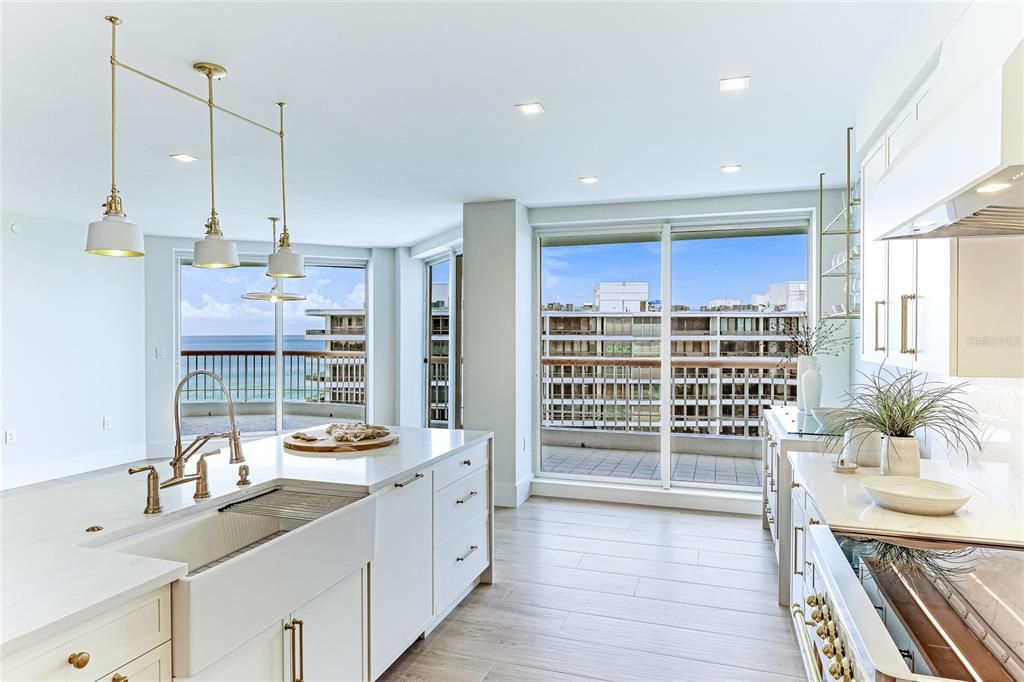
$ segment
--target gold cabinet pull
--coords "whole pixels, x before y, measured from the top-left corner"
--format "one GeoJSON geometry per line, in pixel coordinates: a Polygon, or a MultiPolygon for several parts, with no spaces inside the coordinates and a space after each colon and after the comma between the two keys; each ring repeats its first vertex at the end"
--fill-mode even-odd
{"type": "Polygon", "coordinates": [[[798,531],[804,531],[804,528],[800,526],[794,526],[793,531],[793,574],[796,575],[803,576],[804,575],[803,571],[797,569],[798,563],[798,534],[797,536],[798,531]]]}
{"type": "Polygon", "coordinates": [[[480,548],[476,545],[471,545],[470,550],[462,556],[456,558],[456,562],[462,562],[466,560],[472,554],[480,548]]]}
{"type": "Polygon", "coordinates": [[[87,652],[84,651],[73,653],[68,657],[68,663],[76,669],[82,669],[87,666],[91,659],[90,654],[87,652]]]}
{"type": "Polygon", "coordinates": [[[291,650],[292,654],[291,661],[292,682],[303,682],[304,674],[304,653],[303,638],[304,624],[303,620],[294,618],[289,622],[284,625],[285,629],[290,631],[291,637],[291,650]],[[298,646],[296,646],[296,635],[298,635],[298,646]]]}
{"type": "Polygon", "coordinates": [[[298,626],[299,636],[299,676],[296,682],[304,682],[304,621],[300,619],[293,619],[293,622],[298,626]]]}
{"type": "Polygon", "coordinates": [[[478,491],[471,491],[466,497],[456,500],[456,504],[463,504],[474,497],[478,495],[478,491]]]}
{"type": "Polygon", "coordinates": [[[874,303],[874,313],[875,317],[874,330],[874,351],[885,351],[885,346],[879,344],[879,322],[881,318],[879,314],[879,307],[885,305],[887,301],[881,300],[876,300],[874,303]]]}
{"type": "Polygon", "coordinates": [[[917,298],[915,294],[902,294],[901,299],[900,311],[901,317],[900,344],[900,354],[916,354],[916,348],[909,346],[908,335],[908,326],[909,314],[908,312],[909,302],[917,298]]]}
{"type": "Polygon", "coordinates": [[[402,488],[413,483],[418,480],[424,477],[424,473],[416,473],[413,477],[405,481],[401,482],[396,482],[394,485],[395,488],[402,488]]]}
{"type": "Polygon", "coordinates": [[[129,678],[124,675],[119,673],[115,673],[111,678],[111,682],[129,682],[129,678]]]}

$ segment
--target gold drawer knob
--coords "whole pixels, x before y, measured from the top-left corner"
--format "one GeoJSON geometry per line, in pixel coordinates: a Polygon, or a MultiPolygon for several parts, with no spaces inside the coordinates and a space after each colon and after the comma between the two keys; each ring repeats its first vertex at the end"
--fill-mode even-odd
{"type": "Polygon", "coordinates": [[[90,661],[90,657],[89,653],[84,651],[71,654],[68,658],[68,663],[78,670],[86,667],[90,661]]]}
{"type": "Polygon", "coordinates": [[[115,673],[111,678],[111,682],[129,682],[129,678],[126,676],[119,673],[115,673]]]}

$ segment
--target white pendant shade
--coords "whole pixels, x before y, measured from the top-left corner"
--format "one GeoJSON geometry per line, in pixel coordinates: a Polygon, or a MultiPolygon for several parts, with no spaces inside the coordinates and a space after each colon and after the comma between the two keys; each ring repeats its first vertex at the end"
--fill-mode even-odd
{"type": "Polygon", "coordinates": [[[300,278],[305,277],[304,262],[304,257],[289,247],[282,247],[268,257],[268,264],[266,272],[267,276],[278,278],[300,278]]]}
{"type": "Polygon", "coordinates": [[[207,234],[204,238],[196,241],[194,245],[193,266],[207,268],[231,268],[240,266],[236,243],[226,240],[219,234],[207,234]]]}
{"type": "Polygon", "coordinates": [[[144,256],[144,242],[142,232],[138,225],[127,221],[123,215],[105,214],[102,219],[89,224],[86,248],[87,253],[99,255],[129,257],[144,256]]]}

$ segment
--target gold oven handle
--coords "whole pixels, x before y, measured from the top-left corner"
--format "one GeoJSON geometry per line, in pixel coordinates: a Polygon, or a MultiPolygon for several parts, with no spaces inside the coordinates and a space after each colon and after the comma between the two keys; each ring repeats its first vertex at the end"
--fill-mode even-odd
{"type": "Polygon", "coordinates": [[[874,305],[875,322],[874,327],[874,351],[885,351],[885,346],[879,344],[878,337],[879,339],[879,322],[881,318],[879,314],[879,307],[887,305],[885,300],[875,300],[874,305]]]}
{"type": "Polygon", "coordinates": [[[808,672],[808,678],[814,682],[823,682],[821,672],[819,668],[819,660],[806,629],[806,622],[802,607],[798,604],[793,604],[791,608],[791,616],[796,630],[805,667],[808,672]]]}
{"type": "Polygon", "coordinates": [[[901,304],[900,308],[901,318],[900,343],[900,353],[905,354],[916,354],[916,348],[910,347],[908,340],[908,326],[909,312],[908,314],[909,301],[917,299],[916,294],[903,294],[901,297],[901,304]]]}

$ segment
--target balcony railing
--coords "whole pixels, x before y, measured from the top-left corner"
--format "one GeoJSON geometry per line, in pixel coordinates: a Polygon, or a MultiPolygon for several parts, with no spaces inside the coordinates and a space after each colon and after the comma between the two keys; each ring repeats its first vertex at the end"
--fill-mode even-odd
{"type": "MultiPolygon", "coordinates": [[[[361,405],[365,404],[365,353],[345,351],[308,351],[284,350],[283,355],[283,399],[287,402],[318,403],[361,405]]],[[[274,350],[182,350],[181,355],[181,376],[198,369],[210,370],[222,377],[234,401],[240,403],[273,401],[276,388],[276,359],[274,350]]],[[[216,383],[203,375],[193,380],[183,389],[182,397],[185,402],[221,402],[223,398],[216,383]]]]}
{"type": "MultiPolygon", "coordinates": [[[[574,429],[645,433],[661,429],[661,359],[642,358],[546,357],[542,359],[542,427],[546,429],[574,429]]],[[[672,433],[741,436],[758,436],[760,413],[764,407],[796,404],[795,363],[781,363],[775,358],[675,357],[671,361],[672,375],[663,388],[673,394],[671,422],[672,433]]]]}

